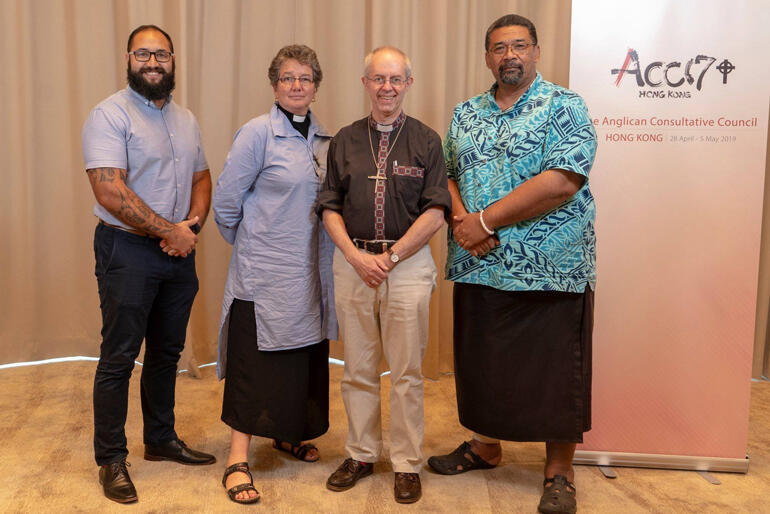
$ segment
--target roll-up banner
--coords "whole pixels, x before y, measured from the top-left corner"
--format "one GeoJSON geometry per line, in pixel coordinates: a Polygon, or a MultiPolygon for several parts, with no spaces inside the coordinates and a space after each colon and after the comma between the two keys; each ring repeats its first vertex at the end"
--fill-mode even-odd
{"type": "Polygon", "coordinates": [[[767,55],[770,44],[770,12],[766,0],[703,1],[655,0],[622,3],[615,0],[572,0],[570,88],[584,96],[599,138],[597,158],[590,179],[597,206],[596,220],[598,283],[596,290],[593,377],[593,424],[576,456],[576,463],[745,472],[748,468],[747,445],[751,373],[764,184],[770,76],[767,55]]]}

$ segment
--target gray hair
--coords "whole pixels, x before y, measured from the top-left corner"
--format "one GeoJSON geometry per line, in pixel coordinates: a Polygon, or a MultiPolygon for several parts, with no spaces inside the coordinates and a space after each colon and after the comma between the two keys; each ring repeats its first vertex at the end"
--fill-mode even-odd
{"type": "Polygon", "coordinates": [[[278,82],[280,69],[284,62],[289,59],[293,59],[303,65],[310,67],[312,71],[314,84],[317,89],[323,77],[323,74],[315,51],[305,45],[298,45],[294,44],[285,46],[281,48],[273,59],[268,70],[268,77],[271,84],[275,89],[278,82]]]}
{"type": "Polygon", "coordinates": [[[405,52],[395,47],[386,45],[378,47],[371,51],[365,58],[364,65],[365,63],[364,71],[364,75],[368,77],[373,57],[378,53],[385,51],[389,51],[397,54],[401,56],[404,62],[406,78],[409,79],[411,76],[411,61],[405,52]]]}

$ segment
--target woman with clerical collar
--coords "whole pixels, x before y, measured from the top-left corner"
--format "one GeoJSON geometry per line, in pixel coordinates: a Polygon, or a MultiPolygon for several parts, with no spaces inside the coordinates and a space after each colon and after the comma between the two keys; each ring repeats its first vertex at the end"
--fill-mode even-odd
{"type": "Polygon", "coordinates": [[[238,503],[254,503],[260,499],[248,468],[248,447],[252,435],[272,438],[274,447],[304,461],[313,462],[319,460],[318,448],[307,442],[328,431],[329,339],[337,339],[337,323],[334,308],[331,262],[334,246],[312,210],[326,172],[326,155],[331,135],[323,128],[309,108],[323,76],[315,51],[304,45],[289,45],[278,51],[267,72],[276,100],[270,112],[249,121],[237,131],[215,191],[213,202],[216,223],[224,239],[234,246],[222,306],[217,370],[219,378],[225,378],[222,419],[231,429],[231,447],[223,482],[230,499],[238,503]]]}

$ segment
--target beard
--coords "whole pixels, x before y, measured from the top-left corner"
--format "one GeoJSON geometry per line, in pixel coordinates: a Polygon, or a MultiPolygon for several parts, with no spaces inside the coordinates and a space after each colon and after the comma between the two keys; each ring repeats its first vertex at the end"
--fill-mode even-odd
{"type": "Polygon", "coordinates": [[[128,83],[132,89],[149,100],[153,101],[158,100],[167,99],[175,87],[175,63],[172,63],[172,69],[169,74],[161,66],[144,66],[138,71],[133,71],[129,65],[127,69],[127,79],[128,83]],[[160,81],[154,84],[150,83],[143,77],[143,72],[154,71],[159,73],[163,76],[160,81]]]}
{"type": "Polygon", "coordinates": [[[524,75],[522,65],[508,60],[501,63],[498,69],[499,71],[500,82],[507,85],[516,86],[520,84],[524,75]]]}

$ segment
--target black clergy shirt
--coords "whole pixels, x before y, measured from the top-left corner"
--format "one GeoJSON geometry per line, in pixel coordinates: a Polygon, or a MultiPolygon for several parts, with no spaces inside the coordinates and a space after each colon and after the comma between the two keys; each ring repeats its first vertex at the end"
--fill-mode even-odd
{"type": "MultiPolygon", "coordinates": [[[[385,200],[385,239],[399,240],[419,216],[430,207],[443,207],[447,221],[451,214],[451,199],[447,186],[447,176],[441,140],[436,132],[416,119],[407,116],[403,129],[396,139],[397,128],[390,133],[390,153],[386,161],[385,200]]],[[[368,240],[375,239],[374,216],[374,202],[376,181],[368,177],[377,176],[377,169],[372,154],[372,145],[377,156],[379,141],[379,132],[369,126],[369,121],[367,117],[341,129],[331,141],[327,155],[328,169],[317,207],[319,217],[324,209],[330,209],[341,213],[350,237],[368,240]]]]}
{"type": "Polygon", "coordinates": [[[275,104],[278,108],[287,118],[293,127],[306,139],[307,139],[309,131],[310,121],[310,111],[308,110],[307,114],[303,117],[303,121],[300,122],[294,121],[294,114],[289,111],[285,109],[277,102],[275,104]]]}

